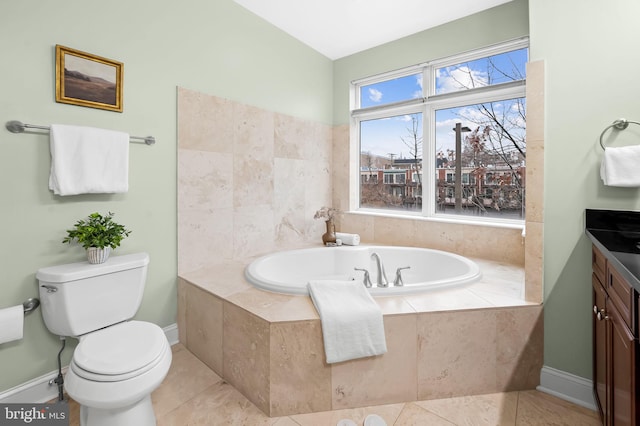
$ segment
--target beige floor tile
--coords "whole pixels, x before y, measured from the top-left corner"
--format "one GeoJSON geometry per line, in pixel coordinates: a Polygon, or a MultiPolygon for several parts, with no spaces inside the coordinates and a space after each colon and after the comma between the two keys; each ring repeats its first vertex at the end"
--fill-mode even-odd
{"type": "Polygon", "coordinates": [[[152,393],[152,400],[157,418],[162,415],[171,411],[190,399],[198,395],[215,383],[220,382],[222,379],[180,344],[172,346],[173,356],[172,365],[165,379],[158,389],[152,393]]]}
{"type": "Polygon", "coordinates": [[[382,417],[386,422],[390,426],[398,423],[396,421],[405,404],[392,404],[385,405],[352,409],[346,409],[290,416],[291,419],[301,426],[334,426],[342,419],[351,419],[358,425],[363,425],[365,417],[370,414],[376,414],[382,417]]]}
{"type": "Polygon", "coordinates": [[[413,403],[407,403],[395,423],[395,425],[400,426],[455,426],[455,424],[413,403]]]}
{"type": "Polygon", "coordinates": [[[280,419],[268,417],[230,385],[224,382],[220,382],[215,384],[164,416],[158,416],[158,426],[208,426],[237,425],[268,426],[273,425],[280,419]]]}
{"type": "Polygon", "coordinates": [[[289,417],[282,417],[277,419],[275,423],[273,423],[273,426],[300,426],[300,425],[289,417]]]}
{"type": "Polygon", "coordinates": [[[520,391],[519,395],[516,426],[523,426],[535,425],[544,426],[600,426],[601,424],[598,414],[594,411],[584,408],[541,392],[533,391],[520,391]]]}
{"type": "Polygon", "coordinates": [[[518,396],[518,392],[512,392],[508,393],[502,393],[462,397],[416,402],[417,405],[459,426],[494,426],[498,425],[511,426],[515,425],[518,396]]]}

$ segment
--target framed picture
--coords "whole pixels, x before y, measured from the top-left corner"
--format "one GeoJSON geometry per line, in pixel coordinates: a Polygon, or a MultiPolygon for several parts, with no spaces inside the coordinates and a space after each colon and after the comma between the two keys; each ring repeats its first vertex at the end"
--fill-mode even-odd
{"type": "Polygon", "coordinates": [[[123,111],[122,97],[123,89],[123,63],[101,57],[62,46],[56,44],[56,102],[121,112],[123,111]]]}

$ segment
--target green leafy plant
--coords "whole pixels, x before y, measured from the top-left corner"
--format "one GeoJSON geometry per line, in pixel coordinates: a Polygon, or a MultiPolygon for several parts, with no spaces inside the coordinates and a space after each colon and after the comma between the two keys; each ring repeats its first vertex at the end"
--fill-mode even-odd
{"type": "Polygon", "coordinates": [[[120,245],[121,241],[132,232],[126,229],[123,225],[117,223],[112,219],[115,214],[110,212],[104,216],[96,212],[91,214],[85,219],[78,220],[75,224],[73,229],[66,230],[68,235],[63,239],[62,243],[70,243],[76,241],[85,248],[94,247],[101,248],[110,247],[114,249],[120,245]]]}

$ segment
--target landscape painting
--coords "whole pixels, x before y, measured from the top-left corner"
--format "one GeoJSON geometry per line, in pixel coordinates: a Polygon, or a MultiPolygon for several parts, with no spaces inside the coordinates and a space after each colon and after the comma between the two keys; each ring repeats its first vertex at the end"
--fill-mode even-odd
{"type": "Polygon", "coordinates": [[[58,102],[122,112],[122,87],[123,67],[122,63],[66,47],[57,45],[56,50],[56,101],[58,102]]]}

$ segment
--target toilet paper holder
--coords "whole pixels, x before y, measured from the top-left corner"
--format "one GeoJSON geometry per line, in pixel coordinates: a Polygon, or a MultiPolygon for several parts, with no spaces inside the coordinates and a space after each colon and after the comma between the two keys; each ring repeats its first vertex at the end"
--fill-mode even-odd
{"type": "Polygon", "coordinates": [[[40,302],[38,298],[29,298],[22,304],[23,306],[24,315],[28,315],[36,309],[37,309],[40,304],[40,302]]]}

